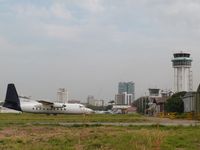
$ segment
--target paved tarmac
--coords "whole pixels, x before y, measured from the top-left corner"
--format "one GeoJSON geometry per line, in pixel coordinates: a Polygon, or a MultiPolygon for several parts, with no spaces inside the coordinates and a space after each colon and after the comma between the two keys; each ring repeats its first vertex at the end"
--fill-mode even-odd
{"type": "Polygon", "coordinates": [[[89,122],[91,123],[57,123],[60,125],[65,126],[69,126],[84,125],[90,125],[88,126],[96,125],[111,126],[151,126],[155,125],[170,126],[196,126],[198,125],[199,127],[200,123],[182,123],[184,124],[176,123],[147,123],[149,122],[143,123],[113,123],[97,122],[93,123],[89,122]]]}
{"type": "Polygon", "coordinates": [[[150,126],[154,125],[171,126],[200,126],[200,121],[192,120],[181,120],[177,119],[171,120],[172,119],[163,118],[147,117],[147,122],[135,122],[129,123],[111,122],[67,122],[49,123],[36,122],[33,124],[48,125],[53,125],[70,126],[79,126],[86,125],[91,126],[95,125],[112,126],[150,126]]]}

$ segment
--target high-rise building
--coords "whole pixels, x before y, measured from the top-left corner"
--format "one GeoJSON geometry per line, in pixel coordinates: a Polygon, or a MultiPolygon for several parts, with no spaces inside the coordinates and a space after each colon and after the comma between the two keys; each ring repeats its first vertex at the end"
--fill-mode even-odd
{"type": "Polygon", "coordinates": [[[127,94],[127,92],[123,92],[122,94],[116,94],[115,97],[115,101],[117,105],[131,105],[133,102],[133,94],[127,94]]]}
{"type": "Polygon", "coordinates": [[[125,92],[128,94],[133,94],[133,99],[135,95],[135,83],[133,82],[119,82],[118,87],[118,94],[121,94],[125,92]]]}
{"type": "Polygon", "coordinates": [[[187,91],[192,91],[193,89],[193,81],[191,68],[192,64],[192,60],[189,53],[179,52],[181,53],[175,53],[173,56],[175,57],[172,59],[172,63],[174,70],[174,92],[187,91]]]}
{"type": "Polygon", "coordinates": [[[116,104],[121,105],[131,105],[133,102],[135,98],[135,86],[134,82],[119,82],[118,87],[118,93],[115,97],[116,104]]]}
{"type": "Polygon", "coordinates": [[[64,88],[59,88],[57,92],[57,101],[61,103],[67,103],[68,101],[68,91],[64,88]]]}

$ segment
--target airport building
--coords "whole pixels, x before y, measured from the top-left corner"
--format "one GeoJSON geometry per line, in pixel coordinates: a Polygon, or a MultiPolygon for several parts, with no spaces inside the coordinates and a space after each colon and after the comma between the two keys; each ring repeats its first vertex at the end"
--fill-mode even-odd
{"type": "Polygon", "coordinates": [[[167,99],[171,96],[172,92],[169,90],[162,90],[155,88],[149,88],[149,95],[147,96],[143,96],[139,98],[135,101],[134,102],[134,106],[138,107],[137,108],[137,112],[143,114],[147,114],[151,116],[156,115],[159,113],[164,112],[164,105],[167,99]]]}
{"type": "Polygon", "coordinates": [[[172,63],[174,70],[174,92],[179,92],[184,91],[188,92],[193,90],[193,80],[191,68],[192,66],[192,60],[189,53],[179,52],[181,53],[175,53],[173,56],[175,57],[172,59],[172,63]]]}
{"type": "Polygon", "coordinates": [[[115,95],[115,103],[118,105],[131,105],[133,102],[135,98],[135,83],[133,82],[119,82],[118,87],[118,94],[115,95]]]}

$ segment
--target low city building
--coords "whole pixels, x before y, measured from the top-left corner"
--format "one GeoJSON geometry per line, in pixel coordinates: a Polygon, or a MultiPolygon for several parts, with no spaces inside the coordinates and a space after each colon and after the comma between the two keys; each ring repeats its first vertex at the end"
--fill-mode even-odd
{"type": "Polygon", "coordinates": [[[172,94],[171,91],[167,90],[153,89],[149,89],[149,94],[148,96],[144,96],[137,99],[134,103],[134,104],[137,108],[137,112],[139,113],[151,115],[157,115],[159,113],[164,112],[164,105],[166,101],[171,95],[172,94]]]}
{"type": "Polygon", "coordinates": [[[197,92],[187,92],[183,98],[182,99],[184,103],[184,112],[193,112],[197,114],[200,114],[200,84],[197,90],[197,92]]]}
{"type": "Polygon", "coordinates": [[[88,96],[87,100],[87,104],[93,106],[100,106],[98,107],[104,106],[104,100],[98,100],[93,97],[95,96],[90,96],[92,95],[88,96]]]}
{"type": "Polygon", "coordinates": [[[135,114],[137,111],[137,107],[133,106],[132,106],[128,108],[127,107],[126,113],[129,114],[135,114]]]}
{"type": "Polygon", "coordinates": [[[118,114],[125,114],[136,113],[137,112],[137,108],[135,106],[123,105],[113,105],[112,109],[113,113],[118,114]]]}

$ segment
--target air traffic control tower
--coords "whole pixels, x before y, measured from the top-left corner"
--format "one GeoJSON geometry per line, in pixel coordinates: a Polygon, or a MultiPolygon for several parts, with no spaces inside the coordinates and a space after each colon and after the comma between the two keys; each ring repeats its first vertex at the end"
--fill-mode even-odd
{"type": "Polygon", "coordinates": [[[192,64],[192,60],[189,53],[179,52],[181,53],[177,53],[173,54],[174,58],[172,60],[174,71],[174,92],[188,91],[192,91],[193,89],[193,81],[191,69],[192,64]]]}

